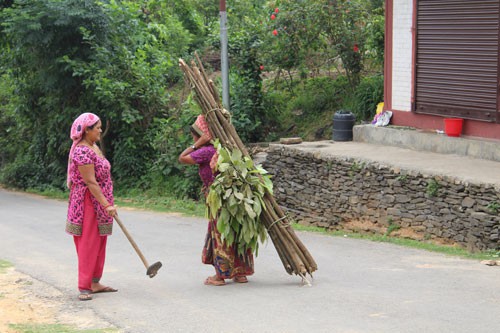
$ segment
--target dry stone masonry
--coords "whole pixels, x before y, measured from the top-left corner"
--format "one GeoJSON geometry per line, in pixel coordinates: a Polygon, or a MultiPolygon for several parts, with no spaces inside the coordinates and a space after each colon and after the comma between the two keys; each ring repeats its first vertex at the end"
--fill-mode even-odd
{"type": "Polygon", "coordinates": [[[281,206],[301,224],[323,227],[329,230],[348,230],[381,233],[421,240],[432,240],[448,244],[458,244],[471,250],[500,249],[499,233],[500,223],[500,190],[492,185],[467,183],[448,176],[430,175],[373,162],[368,162],[340,156],[325,156],[296,149],[292,146],[276,145],[270,146],[264,166],[273,176],[275,196],[281,206]]]}

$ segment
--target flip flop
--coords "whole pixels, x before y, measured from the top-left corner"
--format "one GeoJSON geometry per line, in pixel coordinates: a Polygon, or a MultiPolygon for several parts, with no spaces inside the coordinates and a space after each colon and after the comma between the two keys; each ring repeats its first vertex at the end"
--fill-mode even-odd
{"type": "Polygon", "coordinates": [[[225,285],[225,281],[217,278],[217,277],[210,276],[205,280],[204,284],[206,285],[221,286],[225,285]]]}
{"type": "Polygon", "coordinates": [[[108,286],[105,287],[99,290],[91,292],[95,294],[96,293],[100,293],[113,292],[117,292],[118,290],[108,286]]]}
{"type": "Polygon", "coordinates": [[[235,276],[237,277],[233,278],[233,281],[237,283],[248,283],[248,278],[247,280],[246,276],[235,276]]]}
{"type": "Polygon", "coordinates": [[[92,296],[90,292],[81,292],[79,296],[78,297],[79,300],[81,301],[85,301],[92,300],[92,296]]]}

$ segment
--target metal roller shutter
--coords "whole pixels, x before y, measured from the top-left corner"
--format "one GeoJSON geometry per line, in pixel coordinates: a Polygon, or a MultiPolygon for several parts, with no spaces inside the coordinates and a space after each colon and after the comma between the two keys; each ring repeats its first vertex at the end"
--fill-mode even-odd
{"type": "Polygon", "coordinates": [[[417,0],[416,72],[415,99],[415,112],[497,122],[498,110],[499,29],[500,13],[500,0],[417,0]]]}

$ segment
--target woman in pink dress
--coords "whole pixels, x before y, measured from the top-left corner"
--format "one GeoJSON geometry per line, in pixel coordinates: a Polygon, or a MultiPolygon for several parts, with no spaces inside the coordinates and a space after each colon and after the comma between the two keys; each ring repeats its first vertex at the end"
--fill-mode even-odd
{"type": "MultiPolygon", "coordinates": [[[[229,247],[222,242],[220,234],[217,229],[217,220],[214,219],[209,221],[205,244],[202,255],[202,263],[213,265],[216,274],[207,278],[204,283],[208,285],[221,286],[226,284],[225,279],[233,279],[234,282],[241,283],[248,283],[247,276],[252,275],[254,271],[253,253],[249,250],[245,255],[237,255],[237,243],[229,247]]],[[[197,164],[199,167],[199,174],[203,184],[203,191],[206,196],[213,181],[216,175],[213,171],[215,169],[217,157],[216,150],[210,142],[212,138],[205,119],[203,115],[200,115],[191,127],[191,132],[194,140],[194,144],[183,151],[179,157],[179,162],[186,164],[197,164]]]]}
{"type": "Polygon", "coordinates": [[[71,137],[73,141],[68,160],[67,185],[70,190],[66,228],[66,232],[73,236],[78,258],[78,288],[80,292],[79,299],[83,301],[92,300],[92,293],[107,292],[114,292],[118,290],[101,284],[100,280],[102,276],[105,259],[107,236],[112,234],[113,217],[117,214],[113,196],[113,184],[111,179],[110,164],[96,144],[100,139],[102,131],[100,118],[93,113],[83,113],[75,120],[71,128],[71,137]]]}

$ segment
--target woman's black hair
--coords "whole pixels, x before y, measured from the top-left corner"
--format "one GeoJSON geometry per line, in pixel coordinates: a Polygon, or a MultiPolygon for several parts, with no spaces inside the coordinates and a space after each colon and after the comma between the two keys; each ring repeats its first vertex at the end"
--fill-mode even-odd
{"type": "Polygon", "coordinates": [[[87,126],[87,128],[93,130],[91,129],[95,129],[94,128],[99,121],[98,119],[95,123],[89,126],[87,126]]]}
{"type": "Polygon", "coordinates": [[[194,128],[193,126],[190,126],[190,132],[197,137],[200,137],[200,133],[199,135],[198,133],[194,128]]]}

